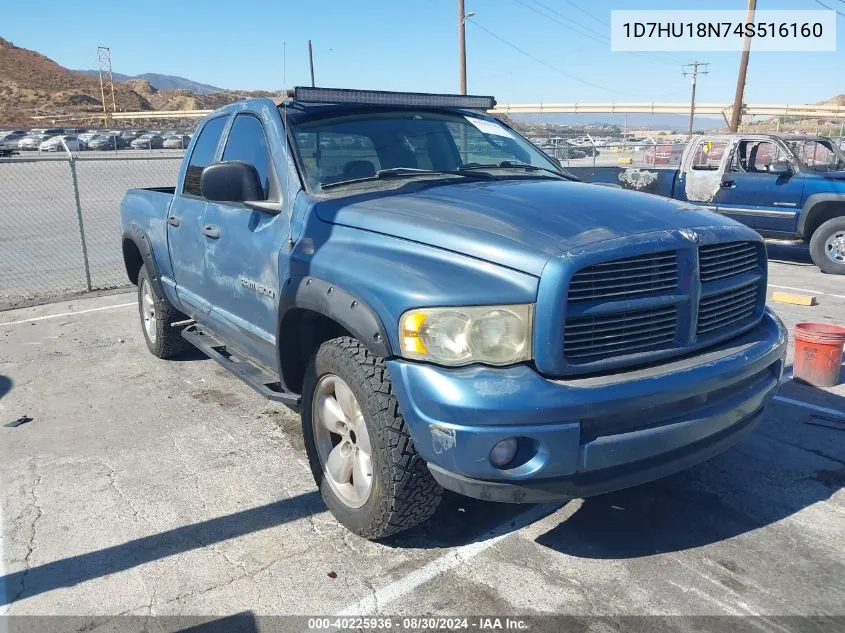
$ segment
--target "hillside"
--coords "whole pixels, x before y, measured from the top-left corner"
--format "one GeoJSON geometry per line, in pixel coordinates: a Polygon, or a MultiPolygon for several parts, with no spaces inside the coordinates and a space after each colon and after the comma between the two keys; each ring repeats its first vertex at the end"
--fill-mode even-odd
{"type": "MultiPolygon", "coordinates": [[[[90,120],[103,110],[99,79],[63,67],[41,54],[19,47],[0,37],[0,126],[32,126],[41,117],[61,122],[90,120]]],[[[183,90],[174,91],[158,90],[146,79],[132,79],[126,82],[115,81],[115,100],[118,111],[180,110],[187,109],[211,109],[250,96],[273,96],[268,92],[219,92],[204,94],[183,90]]]]}
{"type": "MultiPolygon", "coordinates": [[[[218,92],[226,92],[221,88],[191,80],[183,77],[153,73],[145,73],[138,75],[132,76],[119,73],[113,73],[113,80],[121,82],[126,82],[137,79],[148,81],[153,88],[164,91],[171,91],[186,90],[198,94],[206,94],[218,92]]],[[[98,78],[100,73],[96,70],[78,70],[78,72],[91,77],[98,78]]]]}

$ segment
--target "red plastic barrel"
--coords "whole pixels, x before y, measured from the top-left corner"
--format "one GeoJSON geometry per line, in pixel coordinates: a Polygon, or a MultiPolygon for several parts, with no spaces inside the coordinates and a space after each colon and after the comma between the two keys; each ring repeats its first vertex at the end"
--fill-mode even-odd
{"type": "Polygon", "coordinates": [[[794,337],[795,349],[794,354],[793,375],[794,379],[819,387],[830,387],[838,384],[840,370],[845,342],[845,328],[833,324],[815,323],[800,323],[795,326],[794,337]]]}

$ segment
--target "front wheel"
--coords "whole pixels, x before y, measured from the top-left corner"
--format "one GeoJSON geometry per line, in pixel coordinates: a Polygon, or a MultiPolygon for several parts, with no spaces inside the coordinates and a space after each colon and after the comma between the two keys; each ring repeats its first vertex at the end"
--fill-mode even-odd
{"type": "Polygon", "coordinates": [[[337,520],[353,532],[369,539],[380,539],[411,528],[429,519],[438,506],[443,491],[429,472],[425,463],[416,451],[394,395],[389,375],[382,359],[372,354],[356,338],[340,337],[322,344],[306,370],[302,398],[302,421],[306,448],[312,472],[326,504],[337,520]]]}
{"type": "Polygon", "coordinates": [[[812,235],[810,242],[810,254],[814,263],[825,273],[845,275],[845,216],[830,219],[817,228],[812,235]]]}

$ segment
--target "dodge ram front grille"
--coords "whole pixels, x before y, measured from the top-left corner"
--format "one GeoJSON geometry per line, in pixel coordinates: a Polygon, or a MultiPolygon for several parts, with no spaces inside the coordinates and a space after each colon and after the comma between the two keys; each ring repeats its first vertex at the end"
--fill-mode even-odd
{"type": "Polygon", "coordinates": [[[760,258],[756,244],[751,242],[733,242],[731,243],[715,244],[702,246],[699,250],[701,280],[703,284],[755,271],[759,263],[760,258]]]}
{"type": "Polygon", "coordinates": [[[564,335],[564,353],[569,360],[576,362],[586,362],[610,356],[622,355],[656,349],[671,343],[675,340],[677,325],[677,306],[663,306],[662,307],[628,311],[602,315],[572,318],[567,320],[564,335]]]}
{"type": "Polygon", "coordinates": [[[756,280],[734,289],[725,291],[704,297],[700,300],[698,321],[696,330],[697,336],[707,335],[715,331],[730,327],[749,318],[757,310],[759,288],[756,280]]]}
{"type": "Polygon", "coordinates": [[[564,373],[588,373],[664,358],[723,340],[746,329],[762,316],[766,273],[763,243],[751,241],[730,241],[718,243],[681,243],[677,249],[595,263],[575,271],[569,282],[562,340],[564,373]]]}
{"type": "Polygon", "coordinates": [[[607,300],[621,300],[650,294],[671,292],[677,287],[678,277],[677,256],[675,252],[665,252],[622,259],[594,265],[578,271],[573,277],[570,283],[568,299],[569,303],[577,302],[607,300]]]}

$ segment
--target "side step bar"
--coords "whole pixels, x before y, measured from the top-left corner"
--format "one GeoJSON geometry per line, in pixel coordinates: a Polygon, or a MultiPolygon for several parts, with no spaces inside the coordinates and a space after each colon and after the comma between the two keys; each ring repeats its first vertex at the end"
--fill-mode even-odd
{"type": "Polygon", "coordinates": [[[181,330],[181,335],[194,346],[269,400],[282,403],[297,410],[300,408],[301,400],[299,395],[283,391],[277,379],[263,369],[245,360],[241,360],[227,350],[226,345],[209,332],[198,325],[192,325],[181,330]]]}

